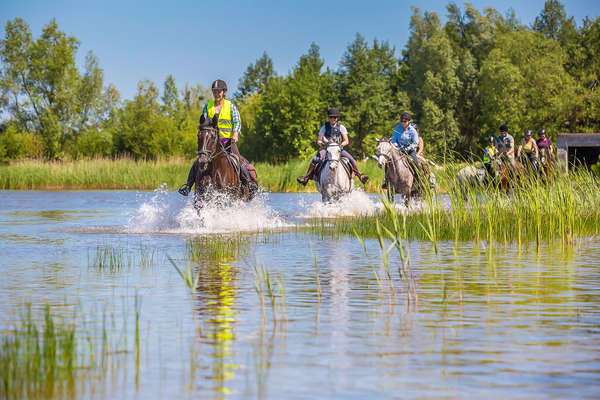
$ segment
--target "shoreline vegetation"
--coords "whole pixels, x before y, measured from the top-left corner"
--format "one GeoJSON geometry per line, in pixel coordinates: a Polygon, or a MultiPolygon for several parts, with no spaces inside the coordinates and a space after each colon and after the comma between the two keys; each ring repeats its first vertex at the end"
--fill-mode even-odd
{"type": "MultiPolygon", "coordinates": [[[[0,165],[0,190],[153,190],[161,188],[175,190],[186,181],[189,170],[193,162],[193,159],[174,158],[152,161],[141,161],[128,158],[110,159],[106,157],[96,159],[50,162],[39,160],[30,160],[14,161],[6,165],[0,165]]],[[[259,185],[269,192],[317,192],[312,181],[304,187],[296,182],[296,178],[305,174],[310,161],[296,159],[285,163],[275,164],[261,162],[254,164],[258,174],[259,185]]],[[[377,192],[383,180],[383,171],[378,168],[374,159],[360,164],[361,171],[372,177],[364,187],[356,179],[354,184],[362,186],[368,192],[377,192]]]]}

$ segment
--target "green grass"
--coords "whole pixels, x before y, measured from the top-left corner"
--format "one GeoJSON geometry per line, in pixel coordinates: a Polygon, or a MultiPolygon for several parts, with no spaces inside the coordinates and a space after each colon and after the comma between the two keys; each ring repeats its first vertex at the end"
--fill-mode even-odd
{"type": "MultiPolygon", "coordinates": [[[[84,316],[75,313],[70,317],[57,317],[52,311],[50,305],[45,306],[41,322],[33,313],[31,304],[27,304],[21,311],[18,319],[6,327],[0,339],[0,399],[46,398],[75,398],[81,396],[80,390],[93,390],[93,386],[102,385],[102,379],[107,376],[109,370],[118,366],[120,361],[116,359],[119,354],[126,356],[127,351],[123,349],[120,339],[107,326],[106,313],[102,318],[102,328],[84,316]],[[86,327],[86,321],[89,326],[97,326],[93,329],[86,327]]],[[[139,352],[139,300],[136,293],[135,303],[136,307],[136,352],[139,352]]]]}
{"type": "MultiPolygon", "coordinates": [[[[129,159],[110,159],[80,160],[60,162],[47,162],[35,160],[26,160],[0,166],[0,190],[28,190],[32,189],[53,190],[61,189],[66,190],[92,189],[97,190],[154,190],[164,185],[173,191],[186,181],[193,159],[172,158],[174,159],[151,161],[136,161],[129,159]]],[[[305,187],[296,182],[297,177],[304,176],[309,164],[309,160],[293,160],[283,164],[255,163],[260,185],[268,191],[283,192],[315,192],[314,183],[311,182],[305,187]]],[[[366,186],[367,191],[376,191],[383,180],[383,174],[373,159],[365,163],[359,163],[362,171],[372,177],[366,186]]]]}
{"type": "MultiPolygon", "coordinates": [[[[422,197],[422,207],[408,214],[406,219],[405,238],[431,241],[436,246],[438,240],[475,241],[485,240],[489,243],[515,243],[519,246],[533,242],[539,245],[542,241],[551,242],[558,241],[565,245],[571,245],[581,237],[597,236],[600,232],[600,178],[584,170],[578,170],[545,184],[538,179],[525,180],[508,195],[496,188],[468,187],[462,191],[450,170],[435,171],[441,189],[447,193],[449,207],[434,193],[429,193],[422,197]]],[[[381,236],[378,222],[388,227],[393,225],[394,215],[386,212],[379,215],[337,219],[339,220],[313,220],[312,231],[322,236],[356,235],[373,238],[381,236]]],[[[393,213],[407,212],[400,209],[393,213]]]]}

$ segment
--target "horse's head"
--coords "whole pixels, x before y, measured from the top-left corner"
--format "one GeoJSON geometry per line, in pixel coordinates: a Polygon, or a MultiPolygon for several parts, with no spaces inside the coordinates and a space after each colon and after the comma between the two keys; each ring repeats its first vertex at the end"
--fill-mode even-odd
{"type": "Polygon", "coordinates": [[[201,171],[205,171],[217,150],[218,138],[217,132],[214,128],[210,127],[201,127],[198,132],[198,152],[199,158],[198,158],[200,169],[201,171]]]}
{"type": "Polygon", "coordinates": [[[388,161],[391,160],[391,157],[393,149],[393,145],[389,139],[383,138],[385,139],[376,139],[378,143],[377,147],[377,151],[378,167],[383,168],[388,161]]]}
{"type": "Polygon", "coordinates": [[[330,161],[329,166],[330,169],[334,169],[338,167],[337,166],[339,162],[341,154],[341,147],[338,143],[334,142],[331,142],[327,143],[327,160],[330,161]]]}

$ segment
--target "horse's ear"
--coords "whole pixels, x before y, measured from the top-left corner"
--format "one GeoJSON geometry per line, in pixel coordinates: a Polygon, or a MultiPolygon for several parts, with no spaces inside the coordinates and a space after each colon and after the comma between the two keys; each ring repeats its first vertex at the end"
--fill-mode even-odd
{"type": "Polygon", "coordinates": [[[377,138],[375,139],[377,143],[380,143],[381,139],[377,138]]]}

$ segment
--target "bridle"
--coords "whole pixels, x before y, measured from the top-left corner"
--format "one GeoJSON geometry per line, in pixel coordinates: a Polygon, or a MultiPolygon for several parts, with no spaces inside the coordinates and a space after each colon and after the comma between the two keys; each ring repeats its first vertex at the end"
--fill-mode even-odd
{"type": "Polygon", "coordinates": [[[225,147],[219,140],[217,132],[215,129],[211,128],[212,129],[204,129],[199,132],[203,135],[202,146],[198,152],[198,156],[206,158],[206,164],[210,163],[216,157],[221,154],[226,153],[225,147]],[[216,141],[213,147],[212,142],[208,144],[209,140],[208,139],[216,141]],[[218,145],[220,145],[218,150],[214,151],[218,145]]]}

